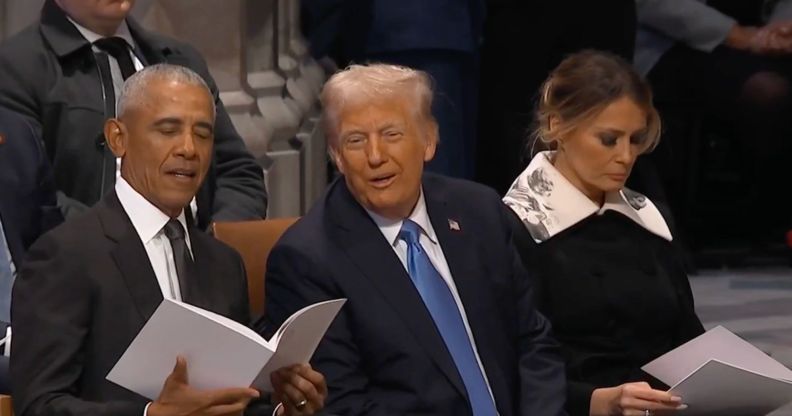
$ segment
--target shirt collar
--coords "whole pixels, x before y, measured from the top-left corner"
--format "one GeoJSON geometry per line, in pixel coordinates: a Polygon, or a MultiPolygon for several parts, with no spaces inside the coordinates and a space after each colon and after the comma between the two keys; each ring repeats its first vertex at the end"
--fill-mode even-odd
{"type": "Polygon", "coordinates": [[[607,193],[602,208],[593,202],[563,176],[551,163],[553,152],[540,152],[513,183],[503,200],[520,218],[536,242],[543,242],[594,214],[601,215],[609,210],[619,212],[650,232],[669,241],[673,240],[670,231],[662,215],[654,204],[645,196],[627,188],[607,193]]]}
{"type": "MultiPolygon", "coordinates": [[[[71,17],[67,16],[67,18],[76,28],[85,39],[92,44],[98,40],[107,37],[96,33],[75,22],[71,17]]],[[[130,48],[134,50],[135,48],[135,44],[132,36],[126,21],[123,21],[113,36],[121,38],[125,40],[130,48]]]]}
{"type": "MultiPolygon", "coordinates": [[[[407,219],[416,223],[433,244],[437,244],[437,238],[427,212],[423,190],[421,189],[417,203],[412,212],[407,219]]],[[[378,227],[390,245],[393,246],[397,244],[398,240],[398,236],[404,220],[403,219],[395,220],[389,219],[379,215],[372,211],[366,209],[367,212],[378,227]]]]}
{"type": "MultiPolygon", "coordinates": [[[[148,201],[129,184],[123,177],[119,177],[116,182],[115,189],[118,198],[144,245],[146,244],[160,232],[170,219],[170,217],[148,201]]],[[[188,230],[183,209],[177,218],[185,230],[188,230]]]]}

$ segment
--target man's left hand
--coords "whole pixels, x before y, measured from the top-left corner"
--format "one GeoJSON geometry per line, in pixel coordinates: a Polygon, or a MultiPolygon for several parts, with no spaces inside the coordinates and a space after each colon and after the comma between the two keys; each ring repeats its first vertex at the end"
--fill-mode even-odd
{"type": "Polygon", "coordinates": [[[271,374],[271,381],[274,389],[273,398],[276,403],[280,402],[283,406],[278,416],[309,416],[315,414],[324,407],[324,403],[328,393],[326,383],[323,375],[316,371],[308,364],[299,364],[279,369],[271,374]]]}

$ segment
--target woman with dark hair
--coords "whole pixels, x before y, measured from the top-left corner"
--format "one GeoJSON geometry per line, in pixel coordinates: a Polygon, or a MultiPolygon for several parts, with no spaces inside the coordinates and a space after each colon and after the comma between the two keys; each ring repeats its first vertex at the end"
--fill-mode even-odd
{"type": "Polygon", "coordinates": [[[695,312],[688,279],[671,243],[672,235],[660,209],[648,198],[624,187],[638,156],[654,149],[660,136],[660,123],[648,84],[622,59],[609,53],[586,51],[569,56],[554,70],[542,88],[538,105],[536,138],[555,150],[537,153],[525,171],[518,176],[503,200],[512,211],[514,239],[525,266],[536,279],[536,297],[541,311],[550,319],[566,360],[569,387],[567,409],[571,415],[648,415],[655,411],[671,411],[684,408],[683,399],[661,390],[666,387],[640,370],[642,365],[704,332],[695,312]]]}

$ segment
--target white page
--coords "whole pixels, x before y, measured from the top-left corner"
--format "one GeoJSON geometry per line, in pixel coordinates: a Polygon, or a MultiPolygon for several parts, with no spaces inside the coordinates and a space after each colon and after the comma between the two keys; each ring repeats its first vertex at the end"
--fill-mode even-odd
{"type": "Polygon", "coordinates": [[[152,400],[157,399],[166,378],[172,371],[178,355],[186,357],[190,385],[199,389],[211,389],[250,386],[273,353],[268,347],[268,343],[251,330],[222,316],[179,302],[165,299],[161,304],[107,376],[108,380],[152,400]]]}
{"type": "Polygon", "coordinates": [[[277,369],[295,364],[308,362],[332,322],[347,299],[337,299],[314,304],[300,310],[287,319],[270,341],[271,344],[276,345],[276,352],[263,369],[253,386],[264,392],[271,392],[272,388],[270,380],[270,374],[277,369]]]}
{"type": "Polygon", "coordinates": [[[719,416],[723,415],[736,416],[753,416],[764,415],[792,401],[792,383],[771,378],[715,360],[710,360],[686,378],[669,390],[672,394],[680,396],[688,408],[679,414],[686,416],[719,416]]]}
{"type": "Polygon", "coordinates": [[[723,327],[719,326],[710,330],[698,337],[643,366],[643,370],[668,385],[675,385],[709,360],[714,359],[777,379],[792,380],[792,371],[770,357],[760,350],[723,327]]]}

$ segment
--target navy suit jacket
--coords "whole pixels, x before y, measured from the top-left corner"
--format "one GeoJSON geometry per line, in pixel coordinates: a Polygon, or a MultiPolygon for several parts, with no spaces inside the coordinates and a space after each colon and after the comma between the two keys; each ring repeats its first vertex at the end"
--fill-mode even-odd
{"type": "Polygon", "coordinates": [[[16,267],[20,268],[26,249],[43,233],[61,222],[62,216],[56,204],[54,186],[49,165],[43,148],[43,144],[30,125],[22,116],[0,107],[0,216],[9,248],[16,267]]]}
{"type": "Polygon", "coordinates": [[[342,62],[359,59],[376,53],[439,49],[468,52],[477,51],[486,11],[486,0],[301,0],[302,31],[309,40],[312,52],[316,57],[331,56],[342,62]]]}
{"type": "MultiPolygon", "coordinates": [[[[329,393],[326,408],[329,413],[348,415],[413,415],[458,416],[472,415],[461,378],[433,321],[398,257],[364,209],[355,201],[342,178],[332,184],[322,201],[285,233],[269,254],[266,281],[268,318],[277,325],[295,311],[311,303],[336,298],[348,298],[347,302],[319,346],[310,363],[327,378],[329,393]]],[[[511,235],[500,198],[489,187],[425,173],[423,186],[427,209],[460,295],[500,416],[542,416],[563,414],[565,390],[564,368],[548,322],[534,307],[531,284],[512,245],[511,235]],[[452,231],[448,220],[456,221],[460,229],[452,231]]]]}

